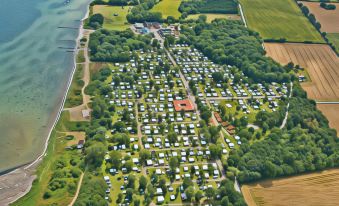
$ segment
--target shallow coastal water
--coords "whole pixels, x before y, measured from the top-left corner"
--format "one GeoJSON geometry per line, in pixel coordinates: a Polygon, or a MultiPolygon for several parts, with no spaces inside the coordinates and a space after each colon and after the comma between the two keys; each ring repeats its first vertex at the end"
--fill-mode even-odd
{"type": "Polygon", "coordinates": [[[0,0],[0,7],[0,149],[0,172],[16,167],[34,160],[43,150],[46,139],[61,104],[74,64],[74,56],[73,51],[75,47],[80,21],[85,15],[90,0],[72,0],[67,5],[64,0],[0,0]],[[60,27],[72,27],[70,28],[58,28],[60,27]]]}

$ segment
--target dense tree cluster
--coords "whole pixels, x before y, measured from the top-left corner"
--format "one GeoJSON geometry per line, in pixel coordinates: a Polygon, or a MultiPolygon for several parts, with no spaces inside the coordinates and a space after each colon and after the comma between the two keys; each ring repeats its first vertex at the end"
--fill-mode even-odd
{"type": "Polygon", "coordinates": [[[336,136],[336,132],[328,127],[328,122],[324,116],[317,110],[314,102],[307,99],[304,93],[300,88],[296,88],[292,98],[290,100],[290,108],[289,115],[286,126],[284,130],[277,129],[272,129],[270,135],[262,141],[258,141],[252,144],[244,143],[239,150],[235,150],[231,152],[227,163],[229,167],[236,167],[240,171],[238,175],[239,181],[244,182],[254,181],[263,178],[271,178],[296,174],[306,172],[321,170],[325,168],[339,166],[339,141],[336,136]]]}
{"type": "Polygon", "coordinates": [[[88,26],[93,29],[98,29],[102,27],[104,20],[104,18],[102,14],[95,14],[91,16],[90,15],[87,25],[88,26]]]}
{"type": "Polygon", "coordinates": [[[132,23],[141,22],[161,22],[162,20],[162,13],[160,12],[152,12],[150,11],[157,2],[156,0],[145,0],[144,2],[132,8],[130,13],[127,16],[127,18],[128,22],[132,23]]]}
{"type": "Polygon", "coordinates": [[[130,51],[138,49],[145,49],[150,46],[151,37],[146,35],[135,35],[130,29],[123,31],[111,31],[104,29],[100,29],[91,34],[89,45],[90,52],[92,61],[97,61],[120,62],[126,62],[130,60],[132,54],[130,51]]]}
{"type": "Polygon", "coordinates": [[[95,0],[90,4],[93,5],[104,5],[121,6],[132,5],[136,5],[138,4],[138,0],[107,0],[109,1],[105,0],[95,0]]]}
{"type": "Polygon", "coordinates": [[[238,67],[241,71],[255,82],[289,82],[291,77],[292,76],[286,73],[283,67],[269,58],[264,56],[265,52],[261,44],[262,43],[258,34],[244,27],[240,21],[229,21],[221,19],[217,19],[211,25],[200,21],[192,26],[194,27],[182,26],[182,31],[185,35],[185,37],[181,37],[180,41],[192,44],[198,49],[202,51],[205,55],[215,62],[221,64],[226,64],[238,67]]]}
{"type": "Polygon", "coordinates": [[[235,0],[190,0],[188,1],[182,1],[181,6],[180,4],[179,10],[180,12],[189,14],[206,13],[211,13],[232,14],[237,14],[238,12],[237,5],[237,1],[235,0]]]}

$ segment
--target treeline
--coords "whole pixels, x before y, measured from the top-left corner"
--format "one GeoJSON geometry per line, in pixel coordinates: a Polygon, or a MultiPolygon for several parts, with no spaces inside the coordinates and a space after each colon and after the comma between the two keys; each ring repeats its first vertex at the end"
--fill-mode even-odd
{"type": "Polygon", "coordinates": [[[315,17],[314,14],[310,13],[309,9],[301,3],[298,3],[298,4],[301,9],[301,10],[303,13],[309,20],[320,33],[321,25],[319,21],[318,23],[315,17]]]}
{"type": "Polygon", "coordinates": [[[290,107],[289,115],[285,129],[272,129],[270,135],[262,141],[258,141],[252,144],[244,143],[239,150],[235,150],[231,151],[226,167],[236,167],[239,171],[238,176],[239,182],[248,182],[258,180],[264,178],[271,178],[285,176],[314,171],[321,170],[326,168],[339,166],[339,140],[336,136],[335,130],[329,128],[327,119],[316,109],[315,102],[307,99],[304,91],[299,86],[293,90],[293,96],[290,100],[290,107]]]}
{"type": "Polygon", "coordinates": [[[185,42],[193,45],[204,53],[208,57],[216,63],[230,65],[238,67],[242,72],[255,82],[289,82],[291,78],[291,75],[286,73],[283,67],[282,67],[271,59],[265,56],[265,52],[261,44],[262,42],[257,32],[246,29],[240,21],[229,21],[222,19],[217,19],[212,24],[208,24],[202,21],[197,21],[199,22],[188,26],[182,26],[182,33],[186,35],[180,38],[179,42],[185,42]]]}
{"type": "Polygon", "coordinates": [[[106,5],[119,6],[136,5],[138,4],[138,0],[111,0],[107,1],[101,0],[95,0],[90,4],[91,6],[96,5],[106,5]]]}
{"type": "Polygon", "coordinates": [[[331,4],[323,2],[320,3],[320,7],[321,7],[327,10],[335,10],[336,9],[336,5],[335,4],[331,4]]]}
{"type": "Polygon", "coordinates": [[[147,35],[136,35],[129,29],[122,31],[112,31],[104,29],[100,29],[91,34],[89,43],[90,55],[91,53],[90,59],[93,61],[99,61],[120,62],[124,62],[129,61],[132,54],[130,51],[137,49],[145,49],[148,47],[150,47],[151,37],[147,35]]]}
{"type": "Polygon", "coordinates": [[[150,11],[158,1],[156,0],[145,0],[144,2],[132,8],[130,13],[127,16],[127,18],[128,22],[132,23],[141,22],[162,22],[162,13],[160,12],[152,12],[150,11]]]}
{"type": "Polygon", "coordinates": [[[180,6],[179,9],[180,12],[188,14],[207,13],[212,13],[231,14],[237,14],[238,12],[237,5],[237,1],[235,0],[200,0],[196,1],[194,0],[190,0],[188,1],[183,1],[180,6]]]}

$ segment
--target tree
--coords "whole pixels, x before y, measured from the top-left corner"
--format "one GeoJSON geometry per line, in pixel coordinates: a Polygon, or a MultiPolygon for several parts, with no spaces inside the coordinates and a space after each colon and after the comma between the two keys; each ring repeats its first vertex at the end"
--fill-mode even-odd
{"type": "Polygon", "coordinates": [[[142,175],[139,179],[139,190],[145,191],[146,187],[148,183],[148,181],[146,177],[142,175]]]}
{"type": "Polygon", "coordinates": [[[179,161],[177,157],[172,157],[174,156],[170,157],[169,164],[171,170],[173,174],[174,174],[174,173],[177,167],[178,169],[179,165],[179,161]]]}
{"type": "Polygon", "coordinates": [[[127,188],[131,188],[134,189],[135,187],[135,183],[136,179],[135,175],[132,175],[132,174],[128,176],[128,179],[127,188]]]}
{"type": "Polygon", "coordinates": [[[218,159],[220,158],[222,153],[222,149],[220,145],[218,145],[218,146],[214,144],[210,144],[209,149],[211,154],[211,158],[214,159],[218,159]]]}
{"type": "Polygon", "coordinates": [[[212,199],[214,197],[215,193],[215,189],[211,187],[209,187],[205,190],[205,194],[208,199],[212,199]]]}
{"type": "Polygon", "coordinates": [[[122,157],[121,152],[114,150],[111,152],[110,153],[110,160],[112,164],[113,168],[118,169],[122,168],[121,167],[121,165],[122,157]]]}
{"type": "Polygon", "coordinates": [[[195,195],[195,201],[199,203],[203,196],[203,192],[200,190],[198,190],[195,195]]]}
{"type": "Polygon", "coordinates": [[[85,158],[85,162],[87,165],[95,168],[101,166],[102,162],[104,158],[105,152],[106,151],[104,145],[100,143],[101,144],[96,144],[89,147],[85,150],[86,155],[85,158]]]}
{"type": "Polygon", "coordinates": [[[113,128],[114,130],[115,128],[116,132],[124,132],[126,128],[126,127],[125,123],[121,121],[116,121],[118,122],[114,123],[113,128]]]}
{"type": "Polygon", "coordinates": [[[169,132],[167,136],[167,137],[169,141],[169,143],[173,144],[177,142],[178,141],[177,137],[177,133],[173,132],[169,132]]]}
{"type": "Polygon", "coordinates": [[[150,151],[145,149],[142,149],[139,153],[139,157],[141,164],[145,164],[146,160],[149,159],[150,159],[151,155],[150,151]]]}
{"type": "Polygon", "coordinates": [[[223,73],[219,72],[214,72],[213,74],[212,72],[212,77],[214,81],[214,82],[219,83],[223,81],[224,79],[223,73]]]}
{"type": "Polygon", "coordinates": [[[186,196],[189,202],[190,201],[191,201],[194,196],[194,190],[193,186],[189,186],[185,191],[186,196]]]}

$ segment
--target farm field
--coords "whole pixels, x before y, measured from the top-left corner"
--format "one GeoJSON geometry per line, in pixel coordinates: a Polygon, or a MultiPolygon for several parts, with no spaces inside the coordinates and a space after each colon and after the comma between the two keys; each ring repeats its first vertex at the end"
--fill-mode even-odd
{"type": "Polygon", "coordinates": [[[232,20],[239,20],[241,19],[239,15],[229,14],[192,14],[187,17],[187,19],[199,19],[197,18],[201,15],[205,15],[207,18],[207,22],[209,23],[213,21],[215,19],[222,18],[232,20]]]}
{"type": "Polygon", "coordinates": [[[328,45],[314,44],[296,44],[288,43],[284,44],[276,43],[265,43],[265,47],[267,52],[267,55],[283,65],[285,65],[290,62],[297,64],[306,69],[310,77],[312,82],[301,84],[307,93],[309,98],[317,100],[326,101],[337,101],[339,98],[339,73],[337,69],[339,66],[339,59],[333,51],[328,45]]]}
{"type": "Polygon", "coordinates": [[[339,131],[339,118],[338,114],[339,108],[339,104],[317,104],[317,108],[326,116],[329,121],[329,123],[330,127],[339,131]]]}
{"type": "Polygon", "coordinates": [[[103,28],[107,29],[116,30],[123,30],[129,27],[126,17],[131,8],[132,7],[127,6],[123,7],[119,6],[96,5],[94,5],[93,8],[93,14],[99,13],[103,15],[104,17],[104,21],[103,28]],[[114,14],[118,14],[115,17],[114,14]]]}
{"type": "Polygon", "coordinates": [[[339,187],[339,169],[334,169],[321,172],[287,178],[272,180],[268,180],[248,185],[245,185],[241,188],[246,201],[249,206],[273,206],[308,205],[322,205],[331,206],[337,205],[339,200],[339,196],[337,195],[339,187]]]}
{"type": "Polygon", "coordinates": [[[264,40],[271,39],[286,39],[286,41],[295,42],[299,42],[310,41],[314,42],[323,43],[324,41],[319,33],[302,13],[295,2],[292,0],[283,0],[279,1],[271,0],[240,0],[247,23],[249,27],[254,30],[259,32],[261,36],[264,40]]]}
{"type": "Polygon", "coordinates": [[[178,9],[181,3],[181,0],[163,0],[161,1],[153,7],[151,11],[154,12],[161,12],[163,16],[163,18],[167,18],[169,16],[173,16],[173,17],[178,19],[181,15],[181,14],[178,9]]]}
{"type": "MultiPolygon", "coordinates": [[[[339,20],[338,22],[339,16],[339,11],[338,9],[332,10],[327,10],[321,7],[320,8],[320,3],[316,2],[300,2],[303,4],[310,10],[310,13],[314,14],[317,20],[317,21],[321,23],[321,31],[332,33],[339,32],[339,20]]],[[[335,3],[336,6],[339,7],[339,3],[335,3]]]]}
{"type": "Polygon", "coordinates": [[[328,32],[327,37],[331,43],[335,46],[337,54],[338,52],[339,54],[339,33],[329,33],[328,32]]]}

